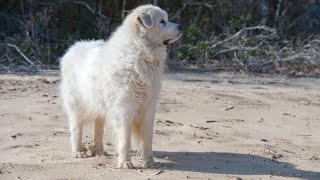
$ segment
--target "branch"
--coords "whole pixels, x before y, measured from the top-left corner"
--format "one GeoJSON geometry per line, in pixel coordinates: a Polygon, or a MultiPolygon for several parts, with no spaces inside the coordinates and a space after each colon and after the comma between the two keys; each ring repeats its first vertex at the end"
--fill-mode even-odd
{"type": "Polygon", "coordinates": [[[236,38],[240,36],[240,34],[244,32],[244,31],[255,30],[265,30],[270,32],[274,32],[275,30],[266,26],[256,26],[254,27],[247,27],[242,29],[233,35],[225,39],[224,40],[212,45],[211,47],[210,45],[210,49],[214,48],[226,42],[236,38]]]}
{"type": "Polygon", "coordinates": [[[262,46],[264,42],[262,42],[256,46],[252,47],[241,47],[243,46],[237,47],[237,46],[229,48],[230,49],[224,49],[215,53],[215,56],[217,56],[217,55],[232,51],[237,51],[241,50],[248,51],[254,51],[260,48],[261,46],[261,44],[262,46]]]}
{"type": "Polygon", "coordinates": [[[182,11],[184,11],[187,6],[191,3],[191,0],[188,1],[183,3],[183,4],[182,8],[178,9],[174,16],[173,15],[173,19],[180,18],[180,13],[181,15],[182,11]]]}
{"type": "Polygon", "coordinates": [[[16,49],[18,53],[20,53],[21,56],[30,64],[34,66],[36,65],[21,51],[16,45],[15,45],[8,43],[10,44],[6,44],[7,46],[12,47],[16,49]]]}
{"type": "Polygon", "coordinates": [[[188,0],[188,1],[183,3],[183,6],[179,9],[177,11],[173,17],[173,19],[180,18],[181,13],[189,6],[203,6],[209,8],[211,10],[213,10],[212,4],[211,6],[209,3],[199,2],[193,2],[193,0],[188,0]]]}
{"type": "MultiPolygon", "coordinates": [[[[92,13],[95,14],[97,14],[104,19],[107,19],[105,15],[104,17],[103,13],[102,15],[101,12],[95,12],[97,11],[93,8],[87,3],[83,1],[78,1],[74,0],[76,1],[70,0],[71,1],[62,0],[64,1],[59,1],[56,3],[70,3],[82,5],[92,13]]],[[[42,3],[39,4],[52,4],[54,3],[46,2],[44,2],[42,3]]]]}

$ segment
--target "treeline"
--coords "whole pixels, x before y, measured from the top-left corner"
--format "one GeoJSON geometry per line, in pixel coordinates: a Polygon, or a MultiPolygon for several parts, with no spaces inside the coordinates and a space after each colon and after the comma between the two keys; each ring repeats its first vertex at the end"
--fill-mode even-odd
{"type": "Polygon", "coordinates": [[[6,0],[0,2],[0,71],[13,71],[17,68],[28,70],[54,68],[59,62],[59,58],[72,43],[81,39],[107,39],[110,34],[119,25],[130,10],[141,4],[155,4],[167,10],[171,19],[182,23],[185,32],[182,40],[171,47],[169,67],[221,69],[239,70],[257,72],[287,72],[295,74],[312,72],[317,74],[319,67],[319,50],[320,41],[318,36],[320,32],[320,0],[314,0],[179,0],[55,0],[6,0]]]}

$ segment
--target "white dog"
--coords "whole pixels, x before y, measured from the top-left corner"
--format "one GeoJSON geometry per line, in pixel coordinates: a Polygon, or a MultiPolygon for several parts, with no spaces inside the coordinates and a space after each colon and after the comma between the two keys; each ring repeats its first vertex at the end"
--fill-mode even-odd
{"type": "Polygon", "coordinates": [[[97,41],[83,41],[75,43],[66,53],[61,60],[61,70],[62,76],[61,91],[66,111],[68,115],[71,134],[72,152],[75,157],[82,158],[86,157],[85,149],[82,142],[83,125],[90,121],[95,121],[94,136],[94,143],[93,147],[95,155],[103,154],[103,138],[104,124],[107,119],[114,127],[117,139],[118,163],[118,168],[133,168],[130,158],[131,136],[137,138],[141,149],[143,167],[150,167],[155,164],[152,154],[152,147],[153,127],[157,101],[161,85],[160,78],[163,65],[167,56],[167,46],[180,38],[182,34],[182,30],[180,25],[168,21],[167,13],[158,7],[151,5],[144,5],[135,9],[126,18],[123,23],[114,33],[108,41],[99,40],[97,41]]]}

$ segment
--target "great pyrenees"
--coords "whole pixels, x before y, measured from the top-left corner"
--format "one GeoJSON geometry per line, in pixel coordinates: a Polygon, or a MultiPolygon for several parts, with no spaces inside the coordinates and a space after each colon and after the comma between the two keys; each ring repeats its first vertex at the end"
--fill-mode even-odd
{"type": "Polygon", "coordinates": [[[167,46],[180,38],[182,34],[182,29],[180,25],[169,21],[167,13],[163,10],[156,6],[150,5],[144,5],[136,8],[127,16],[123,22],[108,40],[86,41],[77,42],[72,46],[69,49],[61,59],[61,72],[62,76],[61,93],[65,109],[68,116],[71,135],[72,153],[74,157],[81,158],[86,158],[86,150],[82,142],[83,126],[91,121],[95,121],[94,136],[93,155],[100,155],[104,153],[103,148],[103,137],[105,121],[110,121],[113,126],[116,136],[118,159],[118,168],[133,168],[130,156],[131,136],[138,140],[142,158],[142,166],[146,168],[154,166],[155,164],[152,153],[152,149],[153,127],[157,101],[161,85],[160,78],[167,55],[167,46]]]}

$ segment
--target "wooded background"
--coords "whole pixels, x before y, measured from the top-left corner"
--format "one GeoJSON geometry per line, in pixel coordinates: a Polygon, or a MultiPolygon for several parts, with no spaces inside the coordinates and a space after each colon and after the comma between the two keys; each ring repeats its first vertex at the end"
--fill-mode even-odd
{"type": "Polygon", "coordinates": [[[0,0],[0,71],[4,72],[27,71],[34,71],[58,68],[59,59],[70,45],[79,39],[107,39],[110,35],[132,9],[141,4],[156,4],[167,11],[171,20],[181,22],[184,30],[184,34],[181,40],[170,47],[170,53],[168,63],[169,69],[182,68],[217,70],[217,69],[261,73],[284,73],[295,76],[304,75],[316,76],[320,75],[320,0],[204,0],[198,1],[190,0],[48,0],[0,0]]]}

